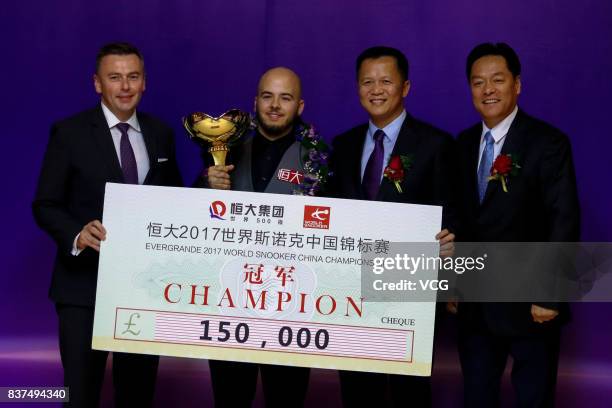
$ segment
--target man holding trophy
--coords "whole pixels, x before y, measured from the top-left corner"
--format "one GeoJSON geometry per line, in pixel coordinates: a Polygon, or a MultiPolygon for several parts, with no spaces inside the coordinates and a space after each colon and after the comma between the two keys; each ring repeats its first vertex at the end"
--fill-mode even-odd
{"type": "MultiPolygon", "coordinates": [[[[235,110],[226,113],[220,118],[211,118],[207,115],[196,113],[185,120],[186,128],[193,137],[200,137],[212,142],[212,146],[208,149],[215,159],[215,165],[209,166],[208,156],[205,157],[205,169],[195,186],[219,189],[286,194],[303,194],[314,195],[321,189],[327,175],[327,147],[310,126],[299,120],[304,107],[299,77],[291,70],[281,66],[269,70],[261,77],[254,103],[256,118],[252,134],[233,146],[227,160],[229,164],[225,164],[226,146],[210,136],[217,130],[220,134],[227,119],[236,125],[235,129],[244,124],[243,113],[235,110]]],[[[310,373],[309,368],[209,360],[215,406],[251,406],[255,395],[258,373],[261,372],[266,406],[285,406],[298,407],[304,404],[310,373]]]]}

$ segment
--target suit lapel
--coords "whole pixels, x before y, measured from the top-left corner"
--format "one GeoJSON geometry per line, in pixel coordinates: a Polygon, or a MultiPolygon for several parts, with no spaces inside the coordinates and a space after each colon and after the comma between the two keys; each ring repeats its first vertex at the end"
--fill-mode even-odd
{"type": "Polygon", "coordinates": [[[99,151],[110,175],[110,182],[124,183],[123,173],[121,169],[118,157],[108,125],[104,116],[101,106],[99,106],[93,111],[92,122],[92,134],[96,144],[98,145],[99,151]]]}
{"type": "Polygon", "coordinates": [[[287,149],[281,158],[264,191],[268,193],[278,193],[291,194],[294,188],[294,185],[286,181],[282,181],[278,179],[279,169],[287,169],[296,170],[304,173],[302,156],[303,158],[303,147],[300,142],[294,141],[287,149]]]}
{"type": "MultiPolygon", "coordinates": [[[[414,120],[408,112],[401,127],[390,157],[401,155],[408,155],[415,154],[417,150],[419,142],[419,137],[414,128],[414,120]]],[[[400,199],[399,194],[394,183],[383,177],[376,199],[378,201],[397,201],[400,199]]],[[[406,188],[410,188],[404,181],[401,184],[404,191],[402,194],[407,194],[406,188]]],[[[383,163],[383,168],[387,167],[387,163],[383,163]]]]}
{"type": "Polygon", "coordinates": [[[467,153],[468,157],[467,164],[467,169],[466,173],[469,178],[468,184],[468,198],[473,207],[477,209],[480,206],[478,188],[478,172],[479,158],[480,142],[482,131],[482,123],[480,126],[476,126],[473,132],[469,137],[469,142],[467,148],[467,153]]]}
{"type": "Polygon", "coordinates": [[[348,161],[347,165],[350,178],[350,182],[353,186],[357,196],[356,198],[363,199],[365,196],[362,186],[361,177],[361,160],[366,136],[368,129],[368,125],[366,124],[362,126],[359,126],[356,130],[356,135],[351,139],[356,142],[348,144],[349,151],[343,153],[343,155],[348,161]]]}
{"type": "Polygon", "coordinates": [[[151,125],[147,118],[142,116],[141,114],[137,113],[138,122],[140,126],[147,151],[149,160],[149,171],[144,180],[143,184],[148,184],[150,176],[152,175],[154,169],[157,164],[157,140],[154,129],[151,125]]]}

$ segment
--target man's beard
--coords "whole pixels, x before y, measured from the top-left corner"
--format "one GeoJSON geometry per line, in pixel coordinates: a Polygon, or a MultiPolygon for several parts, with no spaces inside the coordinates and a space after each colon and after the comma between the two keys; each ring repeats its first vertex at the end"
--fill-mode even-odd
{"type": "Polygon", "coordinates": [[[264,118],[259,111],[256,111],[257,121],[259,128],[269,136],[273,137],[277,137],[282,135],[292,128],[299,117],[296,115],[290,120],[282,124],[276,125],[270,125],[266,123],[264,118]]]}

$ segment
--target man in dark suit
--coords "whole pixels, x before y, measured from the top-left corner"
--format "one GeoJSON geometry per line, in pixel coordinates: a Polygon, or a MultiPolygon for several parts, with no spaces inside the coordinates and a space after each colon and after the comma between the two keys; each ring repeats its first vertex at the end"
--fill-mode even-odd
{"type": "MultiPolygon", "coordinates": [[[[526,114],[516,105],[521,91],[520,61],[513,49],[504,43],[485,43],[473,48],[467,59],[466,72],[471,89],[473,104],[483,120],[458,136],[458,157],[464,165],[460,181],[464,196],[465,223],[464,240],[476,242],[576,242],[579,238],[579,208],[570,143],[565,135],[551,126],[526,114]],[[507,175],[502,186],[501,178],[488,181],[494,161],[500,155],[509,155],[520,167],[515,175],[507,175]]],[[[459,351],[464,378],[465,404],[470,407],[494,407],[499,405],[500,380],[509,354],[513,359],[512,382],[516,392],[517,405],[523,407],[553,407],[559,347],[560,324],[567,319],[567,306],[562,304],[537,303],[471,303],[449,304],[449,309],[459,315],[459,351]]]]}
{"type": "MultiPolygon", "coordinates": [[[[373,47],[364,51],[357,59],[356,65],[358,90],[361,104],[370,117],[369,123],[360,125],[336,137],[333,142],[331,169],[333,173],[330,189],[332,195],[343,198],[444,206],[443,217],[443,230],[436,237],[440,242],[443,256],[451,249],[456,218],[452,203],[454,174],[453,157],[454,143],[450,135],[428,124],[414,118],[404,110],[403,101],[409,92],[408,61],[399,50],[387,47],[373,47]],[[405,169],[405,175],[400,182],[401,192],[393,182],[383,177],[384,168],[392,157],[409,156],[413,159],[410,167],[405,169]]],[[[350,407],[359,406],[408,406],[421,407],[431,405],[430,378],[342,371],[340,376],[343,404],[350,407]]]]}
{"type": "MultiPolygon", "coordinates": [[[[142,54],[134,47],[125,43],[114,43],[102,47],[98,55],[94,82],[97,93],[101,94],[101,105],[54,124],[45,155],[33,206],[33,213],[38,225],[54,239],[58,247],[49,295],[55,303],[59,321],[59,342],[65,385],[69,387],[70,407],[92,407],[98,405],[108,352],[91,350],[94,310],[100,242],[106,238],[106,231],[101,222],[106,182],[176,186],[182,185],[175,158],[175,145],[171,129],[153,117],[135,110],[146,87],[142,54]]],[[[158,362],[158,356],[113,353],[113,376],[116,406],[152,406],[158,362]]]]}

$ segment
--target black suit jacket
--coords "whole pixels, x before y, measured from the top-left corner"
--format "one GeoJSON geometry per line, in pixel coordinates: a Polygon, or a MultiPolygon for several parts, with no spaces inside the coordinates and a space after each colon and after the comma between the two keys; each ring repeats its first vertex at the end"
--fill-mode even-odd
{"type": "MultiPolygon", "coordinates": [[[[443,227],[455,232],[459,227],[454,190],[456,169],[454,152],[455,146],[453,138],[448,134],[407,114],[401,128],[391,155],[411,155],[413,159],[411,168],[406,171],[401,187],[403,192],[399,194],[393,182],[383,177],[376,199],[380,201],[443,206],[443,227]]],[[[334,197],[354,199],[366,199],[361,182],[361,158],[369,124],[362,124],[334,138],[330,167],[333,174],[330,180],[329,193],[334,197]]]]}
{"type": "MultiPolygon", "coordinates": [[[[462,201],[465,227],[462,240],[476,242],[575,242],[579,240],[580,230],[579,206],[571,148],[568,138],[557,129],[519,110],[508,132],[501,153],[516,157],[521,168],[516,176],[510,176],[508,192],[504,192],[500,182],[489,181],[482,205],[478,202],[477,171],[482,124],[476,124],[458,135],[458,153],[462,164],[461,184],[464,196],[462,201]]],[[[493,331],[509,334],[525,334],[542,326],[532,323],[529,304],[500,304],[490,303],[478,306],[461,304],[460,309],[460,318],[467,319],[473,324],[484,324],[493,331]]],[[[562,314],[557,321],[562,322],[567,316],[567,305],[546,302],[540,306],[561,310],[562,314]]]]}
{"type": "MultiPolygon", "coordinates": [[[[97,279],[98,253],[89,247],[77,256],[70,255],[74,240],[85,224],[95,219],[101,220],[106,182],[123,183],[123,175],[109,129],[101,105],[56,123],[52,126],[33,205],[33,213],[37,224],[53,238],[58,247],[49,295],[57,303],[88,306],[94,306],[97,279]]],[[[169,127],[151,116],[138,112],[137,116],[149,156],[150,169],[143,184],[169,186],[181,186],[182,182],[176,162],[173,132],[169,127]]]]}

